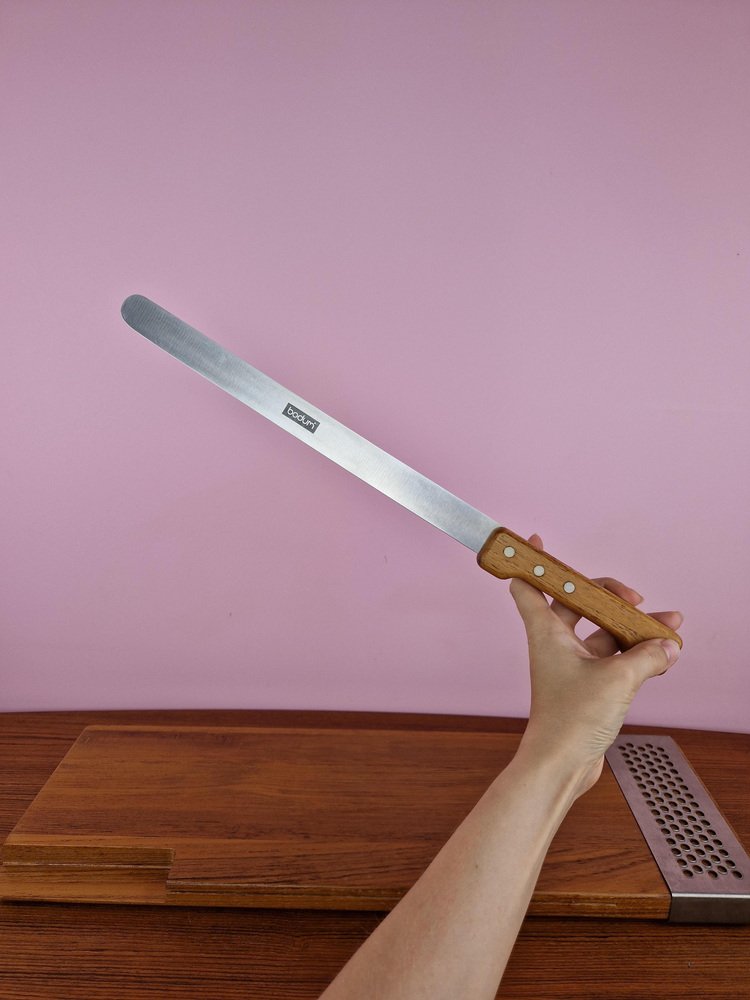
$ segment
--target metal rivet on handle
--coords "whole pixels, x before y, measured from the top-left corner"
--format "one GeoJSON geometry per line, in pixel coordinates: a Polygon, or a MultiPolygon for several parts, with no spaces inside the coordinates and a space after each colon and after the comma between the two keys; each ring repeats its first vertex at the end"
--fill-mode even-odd
{"type": "Polygon", "coordinates": [[[504,547],[503,553],[507,558],[511,558],[515,556],[516,552],[515,548],[511,546],[504,547]]]}
{"type": "Polygon", "coordinates": [[[545,568],[541,565],[536,565],[533,569],[534,575],[539,577],[543,576],[545,572],[545,568]]]}
{"type": "Polygon", "coordinates": [[[573,593],[576,589],[574,584],[569,581],[563,584],[563,590],[567,593],[573,593]]]}

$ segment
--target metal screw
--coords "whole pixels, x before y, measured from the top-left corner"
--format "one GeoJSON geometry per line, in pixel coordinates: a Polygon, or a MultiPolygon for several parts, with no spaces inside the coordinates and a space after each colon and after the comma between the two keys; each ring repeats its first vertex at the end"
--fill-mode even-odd
{"type": "Polygon", "coordinates": [[[537,565],[533,567],[533,572],[535,576],[539,577],[543,576],[545,572],[545,568],[541,565],[537,565]]]}
{"type": "Polygon", "coordinates": [[[515,556],[516,552],[515,548],[511,546],[504,547],[503,553],[507,558],[511,558],[515,556]]]}
{"type": "Polygon", "coordinates": [[[563,590],[567,593],[573,593],[576,589],[574,584],[568,581],[563,584],[563,590]]]}

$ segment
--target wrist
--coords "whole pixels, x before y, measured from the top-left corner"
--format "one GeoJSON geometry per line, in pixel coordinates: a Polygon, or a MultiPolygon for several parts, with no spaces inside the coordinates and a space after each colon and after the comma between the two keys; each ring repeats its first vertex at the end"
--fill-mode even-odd
{"type": "Polygon", "coordinates": [[[564,748],[545,741],[540,743],[527,736],[528,730],[522,738],[517,751],[512,761],[514,771],[528,781],[533,781],[548,798],[566,812],[577,798],[592,785],[592,764],[583,762],[564,748]]]}

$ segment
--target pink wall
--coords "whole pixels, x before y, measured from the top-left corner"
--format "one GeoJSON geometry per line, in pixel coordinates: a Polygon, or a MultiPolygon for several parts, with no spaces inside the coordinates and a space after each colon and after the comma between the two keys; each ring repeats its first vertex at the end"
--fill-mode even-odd
{"type": "Polygon", "coordinates": [[[746,586],[750,540],[748,281],[750,180],[749,5],[743,0],[368,0],[107,0],[5,0],[0,10],[4,484],[1,705],[4,710],[157,707],[276,707],[525,715],[529,704],[525,636],[507,586],[476,569],[471,553],[309,451],[138,337],[120,321],[119,304],[132,291],[147,295],[524,536],[539,530],[549,551],[589,575],[615,575],[646,594],[645,610],[682,609],[685,649],[678,668],[638,694],[631,722],[750,731],[746,586]]]}

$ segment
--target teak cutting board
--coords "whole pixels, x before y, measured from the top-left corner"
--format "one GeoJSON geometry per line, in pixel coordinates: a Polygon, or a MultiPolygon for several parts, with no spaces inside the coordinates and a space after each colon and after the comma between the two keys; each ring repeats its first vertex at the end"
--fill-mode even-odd
{"type": "MultiPolygon", "coordinates": [[[[389,910],[409,889],[516,751],[520,735],[503,733],[309,729],[94,726],[86,728],[2,846],[4,899],[144,904],[373,910],[389,910]]],[[[667,919],[671,896],[608,766],[594,789],[575,803],[553,841],[529,909],[529,914],[667,919]]]]}

